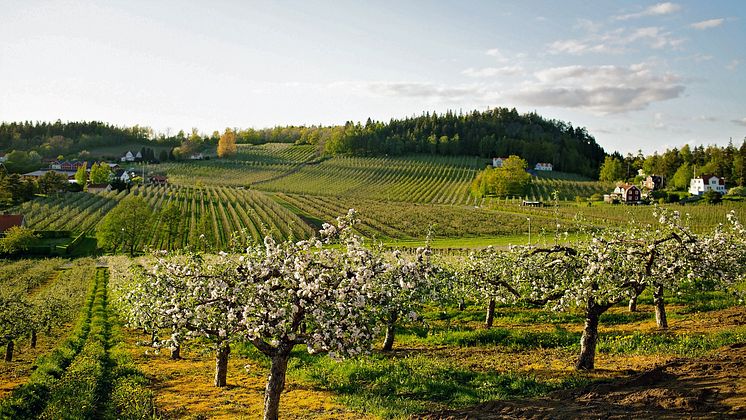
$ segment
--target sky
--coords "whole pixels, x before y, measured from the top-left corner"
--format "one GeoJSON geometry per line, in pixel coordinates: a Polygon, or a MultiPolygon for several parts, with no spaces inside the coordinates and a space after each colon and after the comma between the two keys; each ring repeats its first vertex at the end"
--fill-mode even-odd
{"type": "Polygon", "coordinates": [[[339,124],[371,118],[385,121],[424,113],[507,107],[585,126],[607,152],[650,153],[684,145],[741,143],[746,136],[746,1],[535,1],[202,1],[0,1],[0,121],[100,120],[118,125],[142,125],[167,134],[195,127],[206,134],[226,127],[259,128],[281,125],[339,124]]]}

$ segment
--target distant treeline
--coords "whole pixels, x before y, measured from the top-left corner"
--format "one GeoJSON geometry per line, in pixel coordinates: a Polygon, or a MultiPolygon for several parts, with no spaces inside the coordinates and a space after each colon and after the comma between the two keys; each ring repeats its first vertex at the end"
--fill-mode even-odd
{"type": "Polygon", "coordinates": [[[43,157],[52,157],[69,154],[96,147],[126,143],[136,143],[147,144],[154,141],[166,145],[178,146],[181,142],[175,137],[155,136],[152,129],[138,126],[128,127],[120,127],[97,121],[83,122],[62,122],[58,120],[54,123],[44,122],[13,122],[0,124],[0,150],[7,151],[15,150],[34,151],[43,157]]]}
{"type": "MultiPolygon", "coordinates": [[[[488,158],[500,156],[519,155],[532,165],[538,162],[552,163],[555,169],[595,177],[606,154],[586,130],[561,121],[546,119],[534,113],[520,114],[514,109],[496,108],[484,112],[456,113],[450,111],[442,114],[426,113],[420,116],[401,119],[393,119],[386,123],[368,119],[365,124],[349,122],[342,126],[293,126],[235,130],[237,144],[259,144],[275,142],[318,145],[328,154],[379,155],[397,155],[417,153],[448,155],[468,155],[488,158]]],[[[0,149],[34,151],[43,157],[53,157],[81,151],[93,147],[126,142],[148,143],[153,141],[179,147],[175,150],[176,156],[187,156],[203,148],[216,145],[220,133],[202,134],[195,129],[189,135],[180,130],[176,135],[156,135],[147,127],[118,127],[99,122],[63,122],[51,123],[4,123],[0,125],[0,149]]]]}
{"type": "Polygon", "coordinates": [[[746,137],[738,147],[731,140],[727,146],[710,145],[706,147],[702,145],[692,147],[687,144],[679,148],[668,149],[660,154],[656,152],[646,157],[640,150],[637,154],[628,153],[625,157],[616,152],[609,157],[604,165],[608,170],[600,172],[600,179],[610,181],[624,180],[631,181],[635,179],[639,170],[648,175],[655,174],[663,177],[665,184],[669,187],[686,190],[692,177],[696,175],[716,175],[725,178],[727,185],[732,186],[737,185],[741,186],[746,185],[746,137]]]}

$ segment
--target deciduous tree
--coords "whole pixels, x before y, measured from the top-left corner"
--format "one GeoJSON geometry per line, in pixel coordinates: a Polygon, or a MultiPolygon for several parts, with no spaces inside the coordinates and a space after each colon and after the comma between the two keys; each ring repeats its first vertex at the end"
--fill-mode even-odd
{"type": "Polygon", "coordinates": [[[217,153],[219,158],[229,157],[235,155],[237,151],[236,140],[236,134],[234,130],[227,127],[224,132],[220,137],[218,144],[217,153]]]}

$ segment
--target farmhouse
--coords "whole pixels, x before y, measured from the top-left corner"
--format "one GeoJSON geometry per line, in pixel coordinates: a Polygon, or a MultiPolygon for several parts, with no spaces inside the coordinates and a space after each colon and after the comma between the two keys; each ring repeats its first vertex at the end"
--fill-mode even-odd
{"type": "Polygon", "coordinates": [[[641,190],[635,185],[627,183],[620,183],[608,197],[608,200],[605,196],[605,200],[610,201],[619,200],[627,204],[640,204],[642,197],[641,190]]]}
{"type": "Polygon", "coordinates": [[[508,158],[498,157],[496,157],[492,159],[492,164],[493,168],[500,168],[503,166],[503,162],[508,158]]]}
{"type": "Polygon", "coordinates": [[[131,151],[127,151],[124,156],[123,155],[120,159],[121,162],[134,162],[135,160],[135,156],[131,151]]]}
{"type": "Polygon", "coordinates": [[[166,176],[160,175],[151,175],[148,180],[149,180],[149,183],[159,185],[167,185],[168,183],[168,179],[166,176]]]}
{"type": "Polygon", "coordinates": [[[202,160],[204,159],[204,155],[200,152],[200,153],[190,155],[189,159],[192,160],[202,160]]]}
{"type": "Polygon", "coordinates": [[[649,175],[651,176],[647,176],[646,180],[644,181],[643,186],[649,190],[658,190],[662,188],[663,188],[663,179],[661,176],[655,175],[649,175]]]}
{"type": "Polygon", "coordinates": [[[539,171],[553,171],[553,165],[550,163],[537,163],[535,166],[534,170],[539,171]]]}
{"type": "Polygon", "coordinates": [[[19,215],[8,214],[4,215],[0,215],[0,236],[4,235],[7,230],[11,228],[16,226],[20,227],[25,225],[25,219],[24,215],[19,215]]]}
{"type": "Polygon", "coordinates": [[[75,171],[81,167],[87,167],[87,162],[77,161],[78,160],[72,161],[68,161],[50,160],[49,163],[49,169],[65,171],[75,171]]]}
{"type": "Polygon", "coordinates": [[[719,193],[726,194],[725,179],[714,175],[703,175],[696,178],[692,178],[690,181],[689,193],[693,195],[701,195],[710,190],[713,190],[719,193]]]}
{"type": "Polygon", "coordinates": [[[135,176],[135,172],[133,170],[117,169],[115,172],[115,178],[117,178],[121,181],[125,183],[130,183],[135,176]]]}

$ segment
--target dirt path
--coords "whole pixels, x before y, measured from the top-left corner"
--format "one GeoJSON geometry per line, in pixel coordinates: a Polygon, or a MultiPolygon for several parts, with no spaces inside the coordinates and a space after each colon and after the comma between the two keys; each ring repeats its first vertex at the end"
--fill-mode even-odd
{"type": "Polygon", "coordinates": [[[580,389],[559,391],[542,398],[489,402],[465,409],[432,413],[418,418],[429,419],[470,419],[563,418],[606,419],[639,418],[650,419],[698,418],[746,418],[746,342],[723,348],[707,357],[699,359],[677,359],[625,379],[591,385],[580,389]]]}

